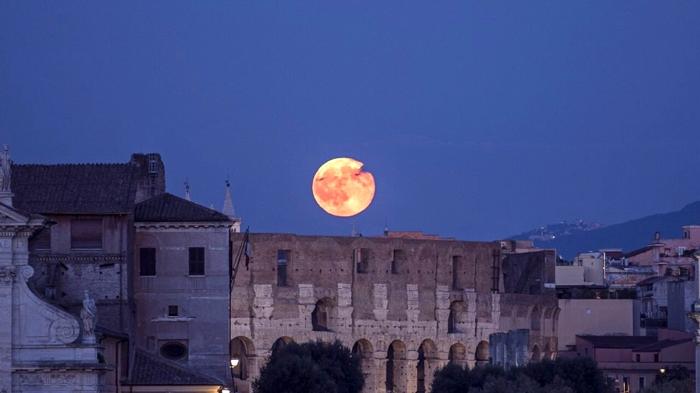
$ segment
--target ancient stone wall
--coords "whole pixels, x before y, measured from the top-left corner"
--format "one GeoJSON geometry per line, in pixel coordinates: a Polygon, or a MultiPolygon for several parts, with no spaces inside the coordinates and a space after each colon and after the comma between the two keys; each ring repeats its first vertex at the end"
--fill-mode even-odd
{"type": "MultiPolygon", "coordinates": [[[[489,361],[489,335],[503,330],[500,319],[502,303],[500,243],[386,238],[301,236],[284,234],[251,234],[250,239],[251,264],[238,274],[232,295],[232,350],[242,361],[236,380],[240,391],[246,391],[273,349],[290,341],[302,342],[318,339],[328,341],[338,339],[360,356],[366,380],[365,392],[428,392],[434,370],[450,362],[471,366],[489,361]]],[[[243,235],[233,235],[233,251],[242,246],[243,235]]],[[[509,321],[508,330],[523,320],[509,321]]],[[[525,301],[531,296],[523,295],[514,300],[525,301]]],[[[525,318],[533,314],[525,310],[525,318]]]]}

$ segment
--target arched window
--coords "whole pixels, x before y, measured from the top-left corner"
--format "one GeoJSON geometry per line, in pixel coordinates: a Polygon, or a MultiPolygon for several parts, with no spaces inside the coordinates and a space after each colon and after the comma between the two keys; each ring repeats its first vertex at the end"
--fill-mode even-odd
{"type": "Polygon", "coordinates": [[[271,353],[273,354],[287,345],[294,342],[293,338],[287,337],[279,337],[273,344],[271,348],[271,353]]]}
{"type": "Polygon", "coordinates": [[[317,302],[314,309],[312,313],[312,331],[331,331],[330,326],[330,320],[332,308],[332,301],[328,298],[323,298],[317,302]]]}
{"type": "Polygon", "coordinates": [[[463,368],[466,364],[466,350],[465,346],[460,343],[456,343],[451,346],[449,350],[449,362],[458,365],[463,368]]]}
{"type": "Polygon", "coordinates": [[[532,349],[531,357],[531,361],[535,361],[535,362],[540,360],[540,350],[538,345],[535,345],[532,349]]]}
{"type": "Polygon", "coordinates": [[[432,377],[437,367],[437,348],[434,342],[428,339],[423,341],[419,347],[418,352],[417,375],[417,393],[425,393],[432,382],[432,377]]]}
{"type": "Polygon", "coordinates": [[[535,306],[532,311],[530,320],[531,322],[531,330],[534,331],[539,331],[541,328],[541,313],[542,315],[541,309],[537,306],[535,306]]]}
{"type": "Polygon", "coordinates": [[[406,359],[406,348],[404,343],[398,340],[391,343],[387,351],[386,374],[386,393],[401,392],[405,389],[405,384],[402,378],[406,359]]]}
{"type": "Polygon", "coordinates": [[[475,359],[478,365],[487,364],[489,361],[489,343],[486,341],[481,341],[477,346],[475,353],[475,359]]]}
{"type": "Polygon", "coordinates": [[[450,312],[448,318],[448,333],[461,333],[464,326],[467,322],[467,311],[465,303],[461,301],[453,301],[450,306],[450,312]]]}
{"type": "Polygon", "coordinates": [[[243,380],[248,380],[250,364],[255,353],[252,341],[245,337],[235,337],[230,344],[230,353],[231,359],[236,359],[238,362],[237,366],[233,368],[233,375],[237,378],[243,380]]]}

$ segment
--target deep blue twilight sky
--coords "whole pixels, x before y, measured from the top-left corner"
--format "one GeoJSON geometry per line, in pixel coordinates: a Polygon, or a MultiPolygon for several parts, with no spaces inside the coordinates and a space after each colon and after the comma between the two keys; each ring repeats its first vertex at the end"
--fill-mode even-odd
{"type": "Polygon", "coordinates": [[[10,143],[14,160],[21,163],[126,162],[132,152],[160,152],[165,158],[169,191],[182,196],[184,178],[190,178],[194,201],[221,208],[225,176],[233,182],[235,208],[252,230],[326,234],[350,234],[353,223],[365,234],[380,234],[386,219],[393,230],[418,230],[466,239],[495,239],[550,222],[580,218],[609,224],[656,212],[674,210],[700,198],[700,3],[687,1],[454,1],[432,2],[392,1],[163,1],[129,2],[0,1],[0,143],[10,143]],[[366,212],[352,219],[331,218],[316,206],[309,189],[315,168],[334,156],[351,156],[363,161],[378,183],[375,201],[366,212]]]}

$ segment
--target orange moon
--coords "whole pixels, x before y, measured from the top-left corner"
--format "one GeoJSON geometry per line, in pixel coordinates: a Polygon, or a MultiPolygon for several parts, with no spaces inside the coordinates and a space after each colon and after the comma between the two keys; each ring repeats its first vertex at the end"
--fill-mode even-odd
{"type": "Polygon", "coordinates": [[[319,168],[313,178],[312,187],[313,195],[318,205],[329,214],[340,217],[350,217],[358,214],[365,210],[372,202],[375,192],[375,184],[372,173],[362,171],[363,163],[351,158],[342,157],[329,160],[319,168]]]}

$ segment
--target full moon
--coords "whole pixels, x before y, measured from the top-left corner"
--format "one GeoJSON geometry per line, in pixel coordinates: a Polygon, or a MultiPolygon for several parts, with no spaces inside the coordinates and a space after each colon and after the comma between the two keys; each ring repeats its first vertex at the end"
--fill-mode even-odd
{"type": "Polygon", "coordinates": [[[375,186],[374,179],[371,173],[362,171],[363,163],[354,159],[342,157],[329,160],[320,167],[314,176],[312,184],[312,191],[317,204],[329,214],[341,217],[349,217],[359,214],[369,206],[373,199],[375,192],[375,186]]]}

